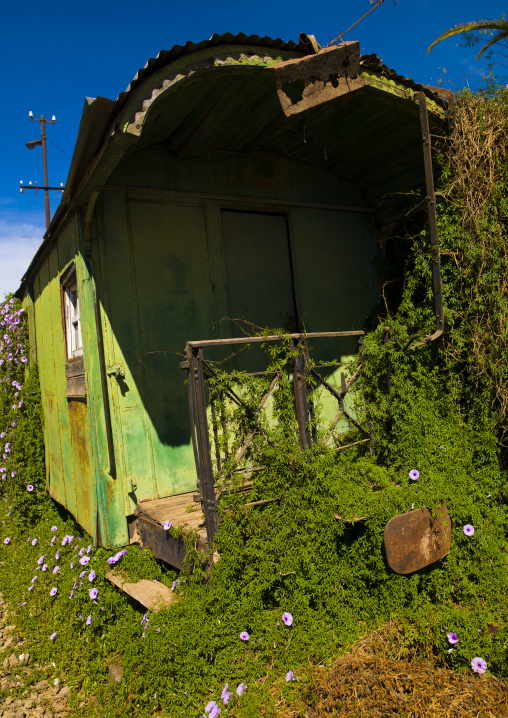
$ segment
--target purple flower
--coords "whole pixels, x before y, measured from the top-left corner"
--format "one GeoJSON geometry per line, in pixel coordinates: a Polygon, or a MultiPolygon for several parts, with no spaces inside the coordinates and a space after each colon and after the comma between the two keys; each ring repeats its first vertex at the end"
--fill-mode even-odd
{"type": "Polygon", "coordinates": [[[82,566],[86,566],[89,563],[90,559],[88,556],[83,556],[79,561],[79,562],[82,566]]]}
{"type": "Polygon", "coordinates": [[[83,578],[86,574],[86,570],[84,571],[82,571],[79,576],[79,578],[83,578]]]}
{"type": "Polygon", "coordinates": [[[176,581],[173,581],[171,590],[174,591],[175,591],[177,583],[176,581]]]}
{"type": "Polygon", "coordinates": [[[38,560],[37,562],[40,566],[43,563],[44,559],[44,555],[42,555],[38,560]]]}
{"type": "Polygon", "coordinates": [[[89,626],[92,622],[92,617],[93,616],[89,615],[86,620],[86,625],[89,626]]]}
{"type": "Polygon", "coordinates": [[[89,591],[89,593],[90,599],[94,600],[97,598],[98,594],[98,590],[95,588],[94,588],[89,591]]]}
{"type": "Polygon", "coordinates": [[[108,558],[107,561],[109,565],[112,565],[116,564],[117,561],[115,556],[112,556],[108,558]]]}
{"type": "Polygon", "coordinates": [[[209,718],[216,718],[220,715],[221,711],[221,710],[215,701],[210,701],[205,708],[205,713],[209,713],[209,718]]]}
{"type": "Polygon", "coordinates": [[[28,492],[33,492],[34,488],[34,486],[30,484],[28,486],[27,484],[27,488],[26,486],[28,492]]]}
{"type": "Polygon", "coordinates": [[[48,565],[46,564],[45,563],[42,567],[42,571],[44,571],[44,572],[48,570],[48,565]]]}
{"type": "Polygon", "coordinates": [[[287,626],[291,626],[293,622],[293,618],[291,614],[287,612],[284,612],[282,616],[282,619],[285,625],[287,626]]]}
{"type": "Polygon", "coordinates": [[[94,571],[95,570],[91,570],[88,578],[89,582],[91,582],[95,579],[96,575],[94,571]]]}
{"type": "Polygon", "coordinates": [[[55,574],[59,572],[59,570],[60,570],[58,565],[56,566],[55,566],[53,570],[53,574],[55,574]]]}
{"type": "Polygon", "coordinates": [[[58,560],[60,556],[60,552],[58,549],[55,555],[55,558],[58,560]]]}
{"type": "Polygon", "coordinates": [[[50,640],[54,640],[55,639],[57,634],[56,633],[56,632],[52,633],[50,636],[50,640]]]}
{"type": "Polygon", "coordinates": [[[37,580],[37,576],[34,576],[31,581],[31,583],[33,583],[37,580]]]}
{"type": "Polygon", "coordinates": [[[476,657],[472,659],[471,663],[471,667],[474,672],[484,674],[487,669],[487,664],[485,660],[480,657],[476,657]]]}
{"type": "Polygon", "coordinates": [[[226,683],[224,688],[223,688],[221,696],[221,700],[223,701],[224,705],[227,705],[232,696],[232,693],[228,691],[229,684],[227,683],[226,683]]]}
{"type": "Polygon", "coordinates": [[[3,543],[7,545],[8,544],[10,543],[10,539],[11,538],[7,537],[5,538],[3,543]]]}
{"type": "Polygon", "coordinates": [[[244,631],[240,633],[240,636],[239,636],[242,641],[248,641],[249,639],[249,634],[245,631],[244,631]]]}
{"type": "Polygon", "coordinates": [[[171,522],[169,521],[165,521],[163,526],[164,530],[169,530],[171,527],[171,522]]]}
{"type": "Polygon", "coordinates": [[[11,478],[14,478],[17,474],[17,472],[13,471],[11,473],[11,478]]]}
{"type": "Polygon", "coordinates": [[[52,596],[56,595],[57,591],[57,589],[58,588],[54,587],[50,590],[50,595],[52,596]]]}
{"type": "Polygon", "coordinates": [[[53,526],[52,528],[51,526],[51,531],[53,532],[57,531],[57,526],[53,526]]]}
{"type": "Polygon", "coordinates": [[[448,634],[447,632],[447,637],[450,644],[457,644],[459,639],[458,638],[457,634],[454,632],[449,632],[448,634]]]}
{"type": "Polygon", "coordinates": [[[236,692],[238,697],[240,697],[247,688],[248,687],[247,684],[242,683],[237,687],[236,692]]]}
{"type": "Polygon", "coordinates": [[[467,524],[463,527],[463,531],[466,536],[472,536],[475,532],[475,530],[473,526],[469,524],[467,524]]]}
{"type": "Polygon", "coordinates": [[[290,670],[286,675],[286,682],[292,681],[294,676],[293,671],[290,670]]]}
{"type": "Polygon", "coordinates": [[[28,359],[24,356],[21,357],[21,362],[25,364],[26,364],[28,360],[26,360],[28,359]]]}
{"type": "Polygon", "coordinates": [[[34,538],[31,543],[32,543],[32,544],[34,547],[37,543],[37,538],[34,538]]]}
{"type": "Polygon", "coordinates": [[[419,475],[419,471],[415,469],[412,469],[409,473],[409,478],[414,481],[418,479],[420,474],[419,475]]]}

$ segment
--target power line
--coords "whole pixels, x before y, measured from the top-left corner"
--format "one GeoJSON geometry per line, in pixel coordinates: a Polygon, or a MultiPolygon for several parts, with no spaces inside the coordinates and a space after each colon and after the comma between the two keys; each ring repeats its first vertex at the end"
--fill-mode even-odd
{"type": "Polygon", "coordinates": [[[65,155],[70,159],[73,159],[68,154],[52,141],[47,137],[46,138],[47,142],[48,141],[58,149],[65,155]]]}

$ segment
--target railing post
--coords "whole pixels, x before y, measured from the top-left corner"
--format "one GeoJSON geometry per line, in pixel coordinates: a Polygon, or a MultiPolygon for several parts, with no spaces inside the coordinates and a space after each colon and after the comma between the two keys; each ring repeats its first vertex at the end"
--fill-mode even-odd
{"type": "Polygon", "coordinates": [[[202,502],[209,547],[210,549],[219,526],[219,519],[216,506],[214,480],[206,408],[206,401],[203,372],[203,349],[190,347],[188,352],[189,368],[189,380],[191,387],[194,425],[191,430],[196,432],[198,483],[202,502]]]}
{"type": "Polygon", "coordinates": [[[312,447],[312,438],[309,429],[309,413],[307,403],[307,393],[305,367],[305,356],[299,351],[297,339],[291,339],[290,345],[293,352],[293,378],[296,414],[298,425],[300,442],[304,450],[312,447]]]}

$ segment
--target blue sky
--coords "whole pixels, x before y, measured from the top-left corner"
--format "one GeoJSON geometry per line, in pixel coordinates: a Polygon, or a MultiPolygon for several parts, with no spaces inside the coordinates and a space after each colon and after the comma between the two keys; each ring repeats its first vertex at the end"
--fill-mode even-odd
{"type": "MultiPolygon", "coordinates": [[[[323,46],[345,30],[370,9],[369,0],[351,0],[347,3],[294,0],[290,3],[259,0],[255,3],[195,0],[184,4],[158,0],[142,3],[125,0],[122,4],[93,1],[78,4],[56,0],[38,1],[26,0],[3,7],[0,31],[0,53],[3,81],[2,106],[2,171],[0,175],[0,298],[6,292],[15,290],[42,238],[45,228],[43,193],[19,192],[19,180],[43,183],[41,147],[27,150],[24,142],[40,139],[40,124],[29,120],[28,112],[32,110],[35,117],[56,115],[56,126],[47,125],[49,185],[58,185],[66,180],[85,96],[102,96],[114,99],[124,90],[139,68],[160,51],[190,40],[198,42],[216,33],[252,33],[296,41],[300,32],[314,34],[323,46]]],[[[444,68],[449,79],[443,86],[456,90],[468,83],[477,88],[481,74],[467,74],[485,66],[486,62],[474,63],[478,48],[458,47],[459,37],[441,42],[427,57],[426,49],[439,34],[458,23],[476,19],[501,17],[506,4],[498,0],[399,0],[386,1],[344,38],[360,41],[362,53],[375,53],[399,73],[426,84],[437,84],[444,68]]],[[[58,192],[51,192],[51,211],[53,215],[60,198],[58,192]]]]}

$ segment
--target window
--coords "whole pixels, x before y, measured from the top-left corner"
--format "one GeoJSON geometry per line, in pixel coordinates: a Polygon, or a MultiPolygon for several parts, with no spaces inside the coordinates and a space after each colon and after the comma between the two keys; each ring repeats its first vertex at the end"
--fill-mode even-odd
{"type": "Polygon", "coordinates": [[[64,323],[67,359],[83,355],[80,320],[79,303],[77,287],[76,273],[73,267],[72,271],[66,275],[62,282],[62,291],[64,323]]]}

